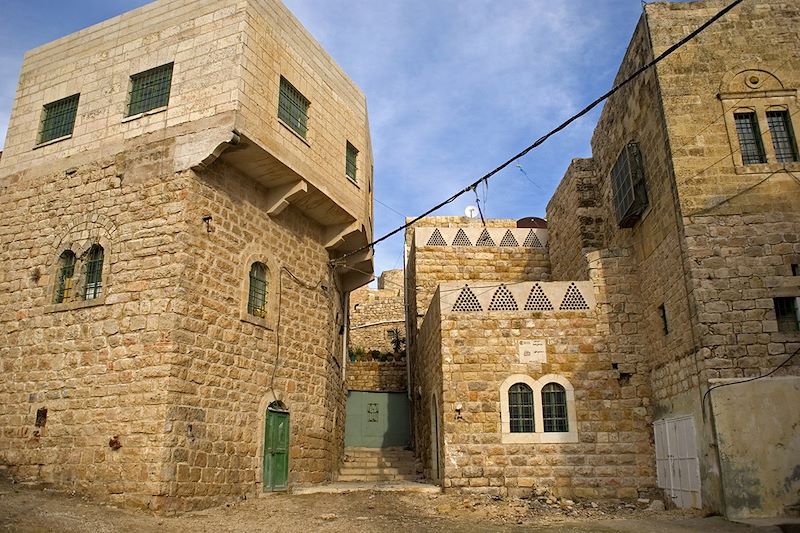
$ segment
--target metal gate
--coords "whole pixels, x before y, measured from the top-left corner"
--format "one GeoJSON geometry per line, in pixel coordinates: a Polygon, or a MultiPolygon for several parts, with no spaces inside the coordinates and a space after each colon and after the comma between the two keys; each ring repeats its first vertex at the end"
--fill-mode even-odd
{"type": "Polygon", "coordinates": [[[671,498],[676,506],[682,508],[701,508],[699,464],[696,443],[694,423],[691,416],[659,420],[654,423],[656,455],[657,481],[658,487],[665,489],[667,496],[671,498]]]}
{"type": "Polygon", "coordinates": [[[265,491],[273,491],[286,490],[288,486],[289,433],[289,412],[283,409],[272,405],[267,410],[266,415],[264,449],[263,476],[263,487],[265,491]]]}
{"type": "Polygon", "coordinates": [[[345,429],[345,446],[374,448],[408,446],[410,442],[409,405],[407,395],[403,393],[372,392],[350,391],[347,399],[345,429]]]}

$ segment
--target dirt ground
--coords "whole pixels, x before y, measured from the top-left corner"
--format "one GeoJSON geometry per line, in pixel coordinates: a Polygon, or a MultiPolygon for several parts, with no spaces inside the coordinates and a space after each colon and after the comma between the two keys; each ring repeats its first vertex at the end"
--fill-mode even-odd
{"type": "Polygon", "coordinates": [[[154,516],[146,512],[115,508],[80,496],[0,481],[0,531],[29,532],[61,531],[98,533],[109,532],[255,532],[325,532],[338,533],[373,532],[386,533],[401,531],[405,533],[428,532],[514,532],[531,531],[554,532],[649,532],[680,533],[697,531],[734,533],[760,531],[754,528],[728,522],[719,517],[702,518],[698,513],[683,511],[649,511],[643,502],[568,502],[539,499],[496,499],[479,495],[370,492],[301,495],[275,494],[234,504],[172,517],[154,516]]]}

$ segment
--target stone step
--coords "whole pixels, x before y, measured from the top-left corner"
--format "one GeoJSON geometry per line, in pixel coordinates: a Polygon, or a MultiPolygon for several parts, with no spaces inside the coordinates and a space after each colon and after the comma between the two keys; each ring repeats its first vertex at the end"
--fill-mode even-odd
{"type": "Polygon", "coordinates": [[[391,458],[377,458],[355,457],[346,457],[343,463],[352,465],[354,464],[366,466],[389,466],[397,464],[406,464],[415,462],[415,458],[413,457],[391,458]]]}
{"type": "Polygon", "coordinates": [[[395,467],[367,468],[359,467],[343,466],[340,470],[340,475],[357,475],[376,474],[399,475],[397,474],[406,475],[415,475],[417,470],[415,465],[407,465],[409,466],[395,467]]]}
{"type": "Polygon", "coordinates": [[[417,482],[421,479],[420,468],[412,451],[401,448],[357,448],[347,447],[345,451],[345,460],[342,464],[337,478],[338,482],[382,482],[405,481],[417,482]]]}
{"type": "Polygon", "coordinates": [[[408,474],[409,475],[395,474],[361,474],[357,475],[349,474],[340,474],[336,480],[340,482],[357,482],[359,481],[364,482],[387,481],[418,481],[421,476],[408,474]]]}

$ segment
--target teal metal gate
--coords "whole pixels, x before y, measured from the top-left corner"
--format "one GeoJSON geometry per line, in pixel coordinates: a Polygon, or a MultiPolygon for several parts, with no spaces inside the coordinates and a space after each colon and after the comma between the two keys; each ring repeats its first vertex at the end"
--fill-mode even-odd
{"type": "Polygon", "coordinates": [[[345,446],[354,447],[380,448],[385,447],[404,447],[410,445],[409,402],[405,393],[372,392],[350,391],[348,395],[346,409],[345,446]]]}

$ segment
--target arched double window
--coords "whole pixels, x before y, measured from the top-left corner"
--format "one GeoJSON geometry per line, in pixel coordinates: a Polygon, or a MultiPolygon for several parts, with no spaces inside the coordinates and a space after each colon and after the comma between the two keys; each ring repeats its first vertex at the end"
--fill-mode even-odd
{"type": "Polygon", "coordinates": [[[573,428],[576,424],[575,399],[573,386],[564,377],[554,374],[543,376],[538,380],[523,374],[515,374],[506,378],[500,386],[500,391],[502,443],[557,443],[578,442],[577,431],[573,428]]]}
{"type": "Polygon", "coordinates": [[[99,244],[94,244],[83,254],[79,257],[71,250],[65,250],[60,254],[57,266],[54,296],[54,303],[59,304],[79,300],[93,300],[98,298],[102,295],[103,287],[103,274],[104,248],[99,244]],[[80,272],[80,276],[76,276],[76,272],[80,272]]]}
{"type": "Polygon", "coordinates": [[[266,314],[268,293],[268,269],[262,262],[254,262],[251,266],[249,276],[248,302],[247,309],[248,314],[261,318],[265,318],[266,314]]]}

